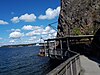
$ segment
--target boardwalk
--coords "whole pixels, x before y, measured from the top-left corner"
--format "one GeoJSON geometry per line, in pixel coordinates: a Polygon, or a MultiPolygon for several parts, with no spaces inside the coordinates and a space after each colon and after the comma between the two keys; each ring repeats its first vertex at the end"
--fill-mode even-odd
{"type": "Polygon", "coordinates": [[[81,64],[81,65],[84,70],[84,71],[83,75],[100,75],[100,68],[98,64],[98,63],[95,62],[91,60],[84,56],[80,56],[81,64]]]}
{"type": "Polygon", "coordinates": [[[45,47],[45,52],[47,55],[49,57],[53,59],[55,59],[62,60],[67,58],[68,57],[70,58],[64,62],[53,70],[46,75],[100,75],[100,68],[98,64],[98,63],[95,62],[91,60],[84,56],[70,50],[70,47],[71,43],[76,42],[73,44],[78,44],[76,43],[81,44],[83,41],[85,45],[86,44],[90,44],[92,41],[93,39],[93,35],[82,35],[78,36],[72,36],[57,38],[45,40],[46,42],[47,40],[47,47],[45,47]],[[75,53],[71,55],[70,55],[71,53],[75,53]],[[86,43],[89,42],[90,42],[90,43],[86,43]],[[81,60],[81,64],[80,62],[81,60]],[[52,42],[54,43],[51,43],[52,42]]]}
{"type": "Polygon", "coordinates": [[[70,50],[71,52],[70,48],[73,44],[74,45],[78,44],[76,45],[81,44],[90,44],[92,41],[94,36],[92,35],[68,35],[70,36],[63,37],[59,37],[51,39],[48,39],[44,41],[48,44],[47,45],[45,48],[45,55],[51,58],[56,59],[61,59],[65,58],[65,60],[67,55],[69,57],[68,51],[70,50]]]}

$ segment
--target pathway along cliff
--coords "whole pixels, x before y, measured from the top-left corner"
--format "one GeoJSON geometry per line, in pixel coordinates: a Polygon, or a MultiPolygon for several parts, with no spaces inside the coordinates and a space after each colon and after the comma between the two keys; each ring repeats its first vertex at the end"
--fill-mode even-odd
{"type": "MultiPolygon", "coordinates": [[[[58,27],[57,38],[62,37],[62,38],[65,37],[69,37],[75,35],[73,36],[78,35],[94,35],[94,37],[90,43],[78,44],[71,45],[70,43],[70,39],[68,42],[69,42],[69,46],[68,43],[67,44],[66,50],[68,50],[68,45],[70,48],[72,50],[88,56],[90,57],[94,57],[99,58],[100,56],[100,50],[99,52],[100,48],[100,0],[61,0],[61,9],[58,21],[58,27]]],[[[66,68],[65,67],[63,68],[59,71],[59,73],[53,74],[52,72],[52,75],[65,75],[66,68]],[[63,72],[65,73],[59,74],[60,73],[63,72]]],[[[62,49],[66,47],[64,46],[61,46],[60,44],[59,40],[58,42],[56,39],[56,44],[58,44],[58,49],[60,46],[62,47],[62,49]]],[[[91,61],[86,59],[87,65],[90,63],[93,64],[90,62],[88,61],[91,61]]],[[[67,75],[78,75],[73,73],[74,74],[67,73],[69,74],[67,75]]],[[[65,43],[63,42],[61,42],[63,44],[65,43]]],[[[57,71],[60,69],[56,69],[57,71]]],[[[82,65],[83,66],[86,64],[82,65]]],[[[88,74],[90,75],[90,73],[88,74]]],[[[83,62],[84,64],[84,61],[83,62]]]]}
{"type": "Polygon", "coordinates": [[[81,45],[76,45],[76,48],[75,46],[73,47],[72,45],[72,48],[71,46],[72,50],[77,49],[77,52],[82,52],[80,53],[84,52],[83,53],[85,52],[85,53],[87,56],[86,52],[89,53],[91,53],[88,55],[90,55],[93,54],[91,55],[99,56],[100,58],[100,52],[99,50],[100,43],[97,42],[100,42],[100,38],[99,40],[100,34],[100,28],[99,30],[100,26],[100,0],[60,0],[61,2],[61,9],[58,21],[58,30],[57,37],[65,37],[71,35],[96,35],[94,36],[94,40],[93,40],[91,45],[91,43],[89,44],[84,44],[80,46],[81,45]],[[94,42],[96,42],[96,46],[95,44],[94,42]],[[97,45],[98,47],[96,47],[97,45]],[[95,48],[99,48],[97,49],[95,48]],[[80,50],[81,48],[81,51],[80,50]]]}

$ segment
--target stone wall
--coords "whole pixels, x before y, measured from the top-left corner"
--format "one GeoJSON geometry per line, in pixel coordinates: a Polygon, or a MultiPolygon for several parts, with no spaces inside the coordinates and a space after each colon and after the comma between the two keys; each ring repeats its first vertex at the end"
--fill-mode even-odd
{"type": "Polygon", "coordinates": [[[58,30],[57,37],[61,37],[66,36],[69,34],[74,35],[79,35],[86,34],[84,35],[88,34],[86,35],[90,34],[94,34],[98,29],[99,27],[100,29],[100,0],[61,0],[61,8],[60,15],[58,21],[58,30]]]}

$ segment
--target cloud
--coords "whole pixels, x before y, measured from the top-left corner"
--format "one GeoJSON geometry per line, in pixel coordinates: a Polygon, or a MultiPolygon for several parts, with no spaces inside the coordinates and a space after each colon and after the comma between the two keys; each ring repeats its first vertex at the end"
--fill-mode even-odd
{"type": "Polygon", "coordinates": [[[45,28],[42,33],[43,34],[47,35],[48,34],[52,34],[56,32],[57,31],[53,29],[49,26],[45,27],[45,28]]]}
{"type": "Polygon", "coordinates": [[[10,33],[9,37],[15,39],[17,39],[21,38],[24,34],[20,32],[15,31],[15,32],[10,33]]]}
{"type": "Polygon", "coordinates": [[[0,40],[4,39],[0,37],[0,40]]]}
{"type": "Polygon", "coordinates": [[[9,32],[16,32],[14,31],[18,32],[21,32],[21,29],[12,29],[8,30],[5,31],[9,32]]]}
{"type": "Polygon", "coordinates": [[[50,26],[47,26],[45,29],[46,32],[49,32],[51,30],[50,26]]]}
{"type": "Polygon", "coordinates": [[[33,26],[33,30],[39,30],[44,29],[40,26],[33,26]]]}
{"type": "Polygon", "coordinates": [[[33,36],[34,35],[34,31],[33,31],[26,33],[26,36],[33,36]]]}
{"type": "Polygon", "coordinates": [[[27,13],[19,17],[20,20],[27,22],[34,22],[36,20],[36,16],[33,14],[27,14],[27,13]]]}
{"type": "Polygon", "coordinates": [[[11,40],[8,42],[13,43],[15,42],[15,40],[11,40]]]}
{"type": "Polygon", "coordinates": [[[46,27],[45,28],[41,34],[44,35],[50,34],[49,33],[52,29],[48,26],[46,27]]]}
{"type": "Polygon", "coordinates": [[[12,32],[9,34],[9,38],[10,38],[12,39],[8,42],[14,44],[27,43],[33,43],[40,42],[42,40],[42,42],[45,42],[43,41],[44,38],[44,40],[47,39],[54,38],[55,37],[57,33],[56,30],[55,30],[48,26],[46,27],[38,26],[26,25],[22,27],[23,30],[25,26],[27,27],[31,27],[33,28],[24,29],[26,30],[32,30],[28,32],[25,32],[25,34],[21,32],[21,29],[11,29],[12,32]],[[41,36],[43,38],[43,39],[42,38],[41,40],[41,36]],[[28,36],[28,37],[27,38],[27,36],[28,36]],[[19,40],[20,40],[20,41],[19,42],[19,40]],[[25,43],[25,41],[26,41],[26,42],[25,43]]]}
{"type": "Polygon", "coordinates": [[[41,35],[42,30],[36,30],[26,33],[26,36],[30,36],[41,35]]]}
{"type": "Polygon", "coordinates": [[[37,39],[37,37],[35,36],[33,37],[32,37],[28,40],[31,41],[36,41],[37,39]]]}
{"type": "Polygon", "coordinates": [[[45,15],[40,15],[38,18],[42,20],[49,19],[47,20],[53,19],[58,16],[59,16],[60,10],[60,6],[55,9],[48,8],[45,12],[45,15]]]}
{"type": "Polygon", "coordinates": [[[43,27],[38,26],[26,25],[25,25],[21,28],[24,30],[38,30],[42,28],[43,27]]]}
{"type": "Polygon", "coordinates": [[[26,25],[21,28],[24,30],[33,30],[33,26],[30,25],[26,25]]]}
{"type": "Polygon", "coordinates": [[[43,27],[39,26],[32,26],[33,28],[34,29],[30,32],[26,33],[26,36],[30,36],[39,35],[43,34],[41,33],[45,31],[44,30],[43,27]]]}
{"type": "Polygon", "coordinates": [[[0,21],[1,26],[2,25],[9,24],[8,22],[1,20],[0,21]]]}
{"type": "Polygon", "coordinates": [[[14,17],[10,20],[14,23],[18,23],[20,21],[18,17],[14,17]]]}
{"type": "MultiPolygon", "coordinates": [[[[54,36],[53,34],[58,33],[56,31],[48,26],[44,28],[42,27],[38,27],[40,26],[37,27],[33,30],[27,33],[26,32],[26,36],[33,37],[31,36],[42,35],[40,36],[44,35],[42,36],[52,34],[54,36]],[[37,28],[37,29],[36,30],[36,28],[37,28]]],[[[35,27],[35,26],[34,25],[34,27],[35,27]]]]}
{"type": "Polygon", "coordinates": [[[36,20],[36,16],[34,14],[30,14],[26,13],[27,14],[22,15],[19,17],[14,17],[10,20],[14,23],[17,23],[21,21],[30,22],[34,22],[36,20]]]}
{"type": "Polygon", "coordinates": [[[21,32],[21,30],[19,29],[11,29],[12,32],[21,32]]]}

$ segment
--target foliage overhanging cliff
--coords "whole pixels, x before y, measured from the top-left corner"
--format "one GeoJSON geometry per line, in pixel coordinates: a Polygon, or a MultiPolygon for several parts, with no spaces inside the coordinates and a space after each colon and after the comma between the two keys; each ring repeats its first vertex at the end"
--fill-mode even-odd
{"type": "Polygon", "coordinates": [[[69,34],[74,35],[83,35],[94,34],[100,27],[100,0],[61,0],[61,9],[58,21],[58,30],[57,37],[61,37],[66,36],[69,34]]]}

